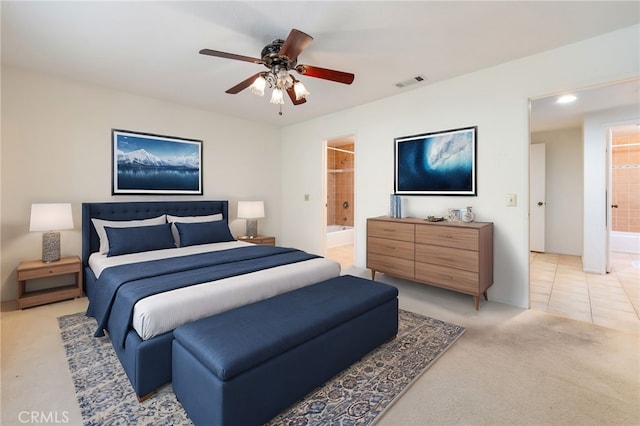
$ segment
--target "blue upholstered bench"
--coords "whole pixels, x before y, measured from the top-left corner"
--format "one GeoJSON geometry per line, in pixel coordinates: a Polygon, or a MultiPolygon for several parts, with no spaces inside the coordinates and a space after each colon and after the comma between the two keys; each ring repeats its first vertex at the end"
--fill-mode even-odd
{"type": "Polygon", "coordinates": [[[180,327],[174,331],[173,352],[173,390],[195,425],[261,425],[378,346],[397,335],[398,313],[397,289],[388,285],[347,275],[329,280],[207,318],[180,327]]]}

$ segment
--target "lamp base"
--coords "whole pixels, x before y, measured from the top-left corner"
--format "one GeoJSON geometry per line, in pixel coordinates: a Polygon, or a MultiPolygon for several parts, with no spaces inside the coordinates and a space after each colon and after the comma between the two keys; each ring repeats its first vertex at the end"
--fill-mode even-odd
{"type": "Polygon", "coordinates": [[[54,262],[60,260],[60,232],[43,232],[42,251],[42,261],[46,263],[54,262]]]}
{"type": "Polygon", "coordinates": [[[246,219],[246,234],[249,238],[253,238],[257,236],[258,235],[257,230],[257,219],[246,219]]]}

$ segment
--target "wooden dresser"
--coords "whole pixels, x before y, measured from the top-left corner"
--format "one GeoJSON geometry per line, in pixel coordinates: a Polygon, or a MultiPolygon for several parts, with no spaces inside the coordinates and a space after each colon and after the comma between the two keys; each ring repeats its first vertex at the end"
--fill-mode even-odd
{"type": "Polygon", "coordinates": [[[417,218],[398,219],[389,217],[380,217],[367,219],[367,268],[372,269],[372,279],[375,279],[375,273],[379,272],[456,291],[474,296],[475,308],[479,308],[479,297],[481,293],[487,301],[487,290],[493,283],[493,224],[486,222],[430,222],[417,218]]]}

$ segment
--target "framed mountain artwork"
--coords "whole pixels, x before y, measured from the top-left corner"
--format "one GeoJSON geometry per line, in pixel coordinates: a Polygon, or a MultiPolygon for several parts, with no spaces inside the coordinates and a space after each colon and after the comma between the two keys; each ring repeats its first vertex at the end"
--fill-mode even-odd
{"type": "Polygon", "coordinates": [[[133,194],[203,195],[202,160],[202,140],[190,139],[112,129],[112,195],[133,194]]]}

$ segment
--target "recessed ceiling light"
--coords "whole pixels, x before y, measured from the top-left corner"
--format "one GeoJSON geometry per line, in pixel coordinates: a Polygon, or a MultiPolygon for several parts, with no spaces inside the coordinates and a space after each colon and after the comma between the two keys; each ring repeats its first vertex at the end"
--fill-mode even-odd
{"type": "Polygon", "coordinates": [[[567,94],[569,95],[564,95],[559,97],[556,102],[562,104],[574,102],[577,98],[575,95],[567,94]]]}

